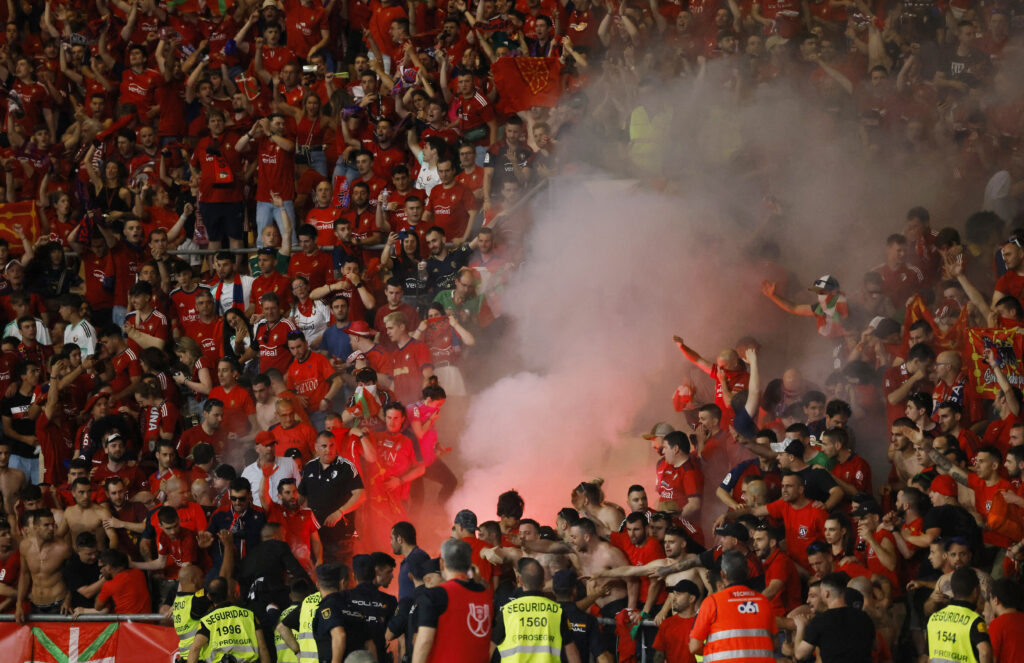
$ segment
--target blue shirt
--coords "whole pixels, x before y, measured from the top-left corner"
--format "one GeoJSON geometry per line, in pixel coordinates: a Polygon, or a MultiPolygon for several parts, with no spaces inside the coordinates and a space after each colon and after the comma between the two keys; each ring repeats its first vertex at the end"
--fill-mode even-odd
{"type": "Polygon", "coordinates": [[[398,599],[401,600],[407,596],[411,595],[415,587],[413,581],[409,578],[410,568],[410,561],[421,560],[425,561],[429,559],[429,555],[423,550],[418,547],[414,547],[401,563],[399,568],[398,581],[399,592],[398,599]]]}
{"type": "Polygon", "coordinates": [[[327,352],[328,358],[339,358],[344,362],[353,351],[350,336],[343,329],[339,329],[336,324],[328,327],[324,332],[321,339],[321,348],[327,352]]]}

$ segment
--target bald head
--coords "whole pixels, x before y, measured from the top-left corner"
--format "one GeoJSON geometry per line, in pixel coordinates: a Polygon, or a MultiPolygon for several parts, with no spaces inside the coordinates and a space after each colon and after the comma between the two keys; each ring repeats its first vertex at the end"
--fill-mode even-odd
{"type": "Polygon", "coordinates": [[[734,349],[725,349],[718,355],[717,362],[720,367],[730,370],[737,370],[739,367],[739,359],[738,355],[734,349]]]}
{"type": "Polygon", "coordinates": [[[958,374],[962,366],[962,361],[959,353],[952,351],[944,351],[939,354],[936,361],[936,365],[944,365],[948,364],[951,373],[955,375],[958,374]]]}
{"type": "Polygon", "coordinates": [[[179,570],[179,583],[183,592],[189,593],[193,593],[202,588],[204,575],[202,569],[193,564],[186,564],[179,570]]]}

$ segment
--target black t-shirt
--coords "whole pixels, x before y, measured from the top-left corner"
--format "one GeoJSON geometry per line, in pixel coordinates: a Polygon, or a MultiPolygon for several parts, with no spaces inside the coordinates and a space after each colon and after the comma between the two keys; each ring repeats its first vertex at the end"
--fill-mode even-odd
{"type": "Polygon", "coordinates": [[[829,498],[829,493],[831,489],[837,485],[833,477],[828,471],[816,466],[810,466],[796,472],[805,481],[805,496],[812,501],[826,502],[829,498]]]}
{"type": "MultiPolygon", "coordinates": [[[[346,658],[351,652],[366,649],[366,643],[370,639],[363,615],[352,607],[346,592],[335,592],[325,597],[317,607],[312,624],[312,629],[317,645],[320,661],[331,662],[331,631],[339,625],[344,629],[346,646],[345,653],[346,658]]],[[[293,612],[281,622],[294,630],[298,630],[298,619],[301,609],[293,612]]]]}
{"type": "Polygon", "coordinates": [[[397,605],[397,598],[381,591],[370,583],[361,583],[347,592],[351,607],[363,615],[369,635],[374,642],[379,652],[385,651],[386,647],[385,633],[389,622],[395,613],[397,605]]]}
{"type": "Polygon", "coordinates": [[[399,600],[394,614],[387,624],[387,629],[396,637],[404,637],[406,643],[404,661],[410,661],[415,633],[414,622],[416,602],[418,597],[426,588],[421,585],[414,588],[412,594],[399,600]]]}
{"type": "MultiPolygon", "coordinates": [[[[579,652],[581,661],[590,661],[591,657],[596,658],[608,650],[603,639],[600,635],[596,618],[592,615],[581,611],[573,601],[559,601],[571,632],[571,637],[579,652]]],[[[562,658],[563,663],[567,660],[563,651],[562,658]]]]}
{"type": "Polygon", "coordinates": [[[258,598],[281,604],[287,602],[288,589],[285,580],[286,571],[293,578],[308,578],[308,574],[295,557],[290,547],[286,542],[275,539],[269,539],[252,548],[241,561],[238,570],[238,577],[243,594],[248,594],[254,589],[253,584],[259,579],[261,584],[257,590],[258,598]]]}
{"type": "Polygon", "coordinates": [[[875,641],[875,627],[870,617],[863,611],[847,606],[827,610],[813,618],[807,626],[804,637],[805,641],[819,649],[822,663],[864,663],[871,660],[875,641]]]}
{"type": "Polygon", "coordinates": [[[99,565],[97,563],[89,564],[82,562],[78,554],[73,554],[64,565],[62,573],[65,584],[71,593],[72,600],[71,607],[79,607],[92,608],[95,603],[95,596],[88,598],[79,593],[78,589],[92,584],[98,581],[100,577],[99,565]]]}
{"type": "Polygon", "coordinates": [[[966,539],[972,551],[977,551],[981,541],[981,532],[976,522],[967,510],[958,505],[941,505],[930,509],[924,516],[922,522],[922,531],[936,528],[940,530],[940,538],[945,539],[952,537],[960,537],[966,539]]]}
{"type": "MultiPolygon", "coordinates": [[[[35,420],[26,418],[26,414],[34,400],[32,395],[26,396],[16,391],[13,396],[5,398],[0,401],[0,416],[11,418],[13,430],[20,435],[29,436],[35,436],[35,420]]],[[[27,458],[33,458],[35,454],[35,447],[12,438],[12,454],[27,458]]]]}
{"type": "Polygon", "coordinates": [[[329,515],[347,502],[354,491],[364,488],[363,482],[351,462],[339,457],[325,468],[319,460],[314,460],[306,464],[303,468],[299,492],[307,498],[307,504],[313,512],[321,526],[319,533],[322,540],[335,541],[353,536],[354,526],[351,517],[343,519],[333,527],[323,526],[329,515]]]}

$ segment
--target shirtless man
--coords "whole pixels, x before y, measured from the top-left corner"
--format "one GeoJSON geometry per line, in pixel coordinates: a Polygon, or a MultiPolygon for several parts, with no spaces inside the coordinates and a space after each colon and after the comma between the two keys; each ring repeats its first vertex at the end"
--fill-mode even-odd
{"type": "Polygon", "coordinates": [[[26,480],[24,472],[18,469],[9,467],[9,462],[11,454],[11,442],[5,439],[0,441],[0,494],[2,498],[3,510],[7,514],[9,522],[14,522],[16,518],[15,505],[17,501],[19,492],[25,484],[26,480]]]}
{"type": "Polygon", "coordinates": [[[538,561],[545,570],[545,588],[550,589],[554,573],[571,567],[570,550],[567,540],[560,544],[556,542],[541,540],[539,523],[532,519],[521,519],[518,533],[506,535],[510,542],[518,544],[522,547],[497,547],[484,549],[480,552],[482,558],[496,565],[501,565],[508,562],[517,563],[522,557],[529,557],[538,561]]]}
{"type": "Polygon", "coordinates": [[[573,507],[577,509],[581,516],[586,517],[593,521],[602,535],[606,535],[610,532],[617,531],[626,516],[625,512],[620,506],[605,501],[601,488],[603,479],[596,479],[589,482],[581,482],[573,491],[571,497],[573,507]]]}
{"type": "Polygon", "coordinates": [[[72,553],[71,547],[64,539],[56,537],[56,526],[51,511],[39,508],[29,514],[29,534],[20,544],[21,562],[15,618],[18,623],[25,623],[24,601],[31,600],[33,613],[49,614],[70,613],[70,596],[61,573],[64,564],[72,553]]]}
{"type": "MultiPolygon", "coordinates": [[[[674,564],[683,560],[698,557],[695,553],[687,552],[687,534],[684,529],[677,527],[669,527],[666,532],[663,541],[666,557],[654,560],[643,565],[637,566],[627,565],[598,571],[595,577],[600,578],[638,578],[654,576],[657,569],[674,564]]],[[[706,593],[706,588],[701,578],[700,570],[696,568],[691,568],[686,570],[673,572],[664,578],[658,577],[652,579],[652,583],[661,583],[663,580],[668,587],[672,587],[681,580],[690,580],[706,593]]],[[[671,612],[670,601],[665,603],[655,620],[659,625],[671,612]]],[[[657,596],[656,590],[650,595],[657,596]]]]}
{"type": "Polygon", "coordinates": [[[118,548],[117,535],[113,528],[105,528],[103,522],[112,518],[107,507],[96,503],[92,501],[92,488],[89,479],[79,478],[74,481],[71,487],[71,493],[76,503],[65,510],[65,525],[56,533],[60,536],[70,535],[70,540],[74,542],[80,532],[87,531],[92,532],[96,537],[100,550],[118,548]]]}

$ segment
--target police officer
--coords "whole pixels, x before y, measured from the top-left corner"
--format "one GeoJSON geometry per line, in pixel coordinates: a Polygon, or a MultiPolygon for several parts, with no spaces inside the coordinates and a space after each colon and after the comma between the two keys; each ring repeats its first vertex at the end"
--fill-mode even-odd
{"type": "Polygon", "coordinates": [[[179,640],[178,658],[182,661],[187,661],[189,651],[200,626],[200,619],[209,612],[210,604],[202,587],[203,573],[200,568],[192,564],[187,564],[179,570],[178,585],[178,591],[173,602],[172,611],[173,624],[179,640]]]}
{"type": "Polygon", "coordinates": [[[188,654],[188,663],[197,663],[201,660],[207,663],[244,663],[249,662],[270,663],[271,658],[257,619],[252,611],[229,603],[228,581],[218,576],[210,581],[206,588],[206,595],[212,606],[212,610],[199,620],[200,624],[188,654]]]}
{"type": "Polygon", "coordinates": [[[949,582],[953,597],[948,605],[930,616],[927,626],[929,661],[956,661],[968,663],[989,663],[993,660],[992,649],[985,621],[975,610],[979,593],[979,581],[976,573],[972,567],[963,567],[954,571],[949,582]]]}
{"type": "Polygon", "coordinates": [[[522,593],[505,604],[500,610],[500,615],[495,624],[492,641],[499,653],[503,663],[560,663],[563,652],[568,663],[581,663],[579,651],[573,639],[566,614],[559,603],[548,598],[542,592],[545,579],[543,567],[535,559],[524,557],[519,560],[517,567],[522,593]]]}
{"type": "Polygon", "coordinates": [[[416,632],[411,663],[446,663],[453,660],[462,663],[487,663],[492,652],[491,640],[492,604],[493,599],[490,589],[468,576],[472,563],[472,549],[467,542],[457,539],[449,539],[441,544],[441,573],[445,580],[441,585],[424,590],[418,597],[415,607],[416,632]]]}
{"type": "Polygon", "coordinates": [[[775,663],[773,637],[777,631],[774,614],[769,600],[760,593],[748,588],[748,564],[744,554],[736,550],[729,550],[722,553],[720,558],[721,576],[727,586],[723,589],[708,596],[703,602],[690,634],[689,646],[691,653],[696,654],[703,652],[704,660],[742,659],[746,663],[775,663]]]}
{"type": "Polygon", "coordinates": [[[387,623],[395,613],[398,599],[378,589],[378,561],[382,567],[387,567],[386,561],[390,561],[390,569],[385,578],[388,584],[395,565],[394,560],[385,553],[373,553],[373,555],[356,555],[353,559],[353,574],[358,584],[346,592],[351,608],[363,615],[370,636],[374,642],[378,652],[385,652],[387,623]]]}
{"type": "Polygon", "coordinates": [[[341,588],[348,577],[348,569],[345,565],[328,563],[317,566],[315,570],[318,591],[305,598],[298,609],[282,619],[280,624],[298,633],[298,663],[340,663],[349,652],[364,649],[376,652],[358,613],[352,610],[341,588]]]}
{"type": "Polygon", "coordinates": [[[613,653],[609,651],[600,635],[597,622],[594,616],[579,609],[575,603],[578,593],[579,582],[576,572],[572,569],[564,569],[554,573],[552,577],[552,588],[556,600],[563,609],[571,631],[572,640],[576,645],[581,659],[586,662],[591,660],[592,655],[599,663],[611,663],[614,659],[613,653]]]}

